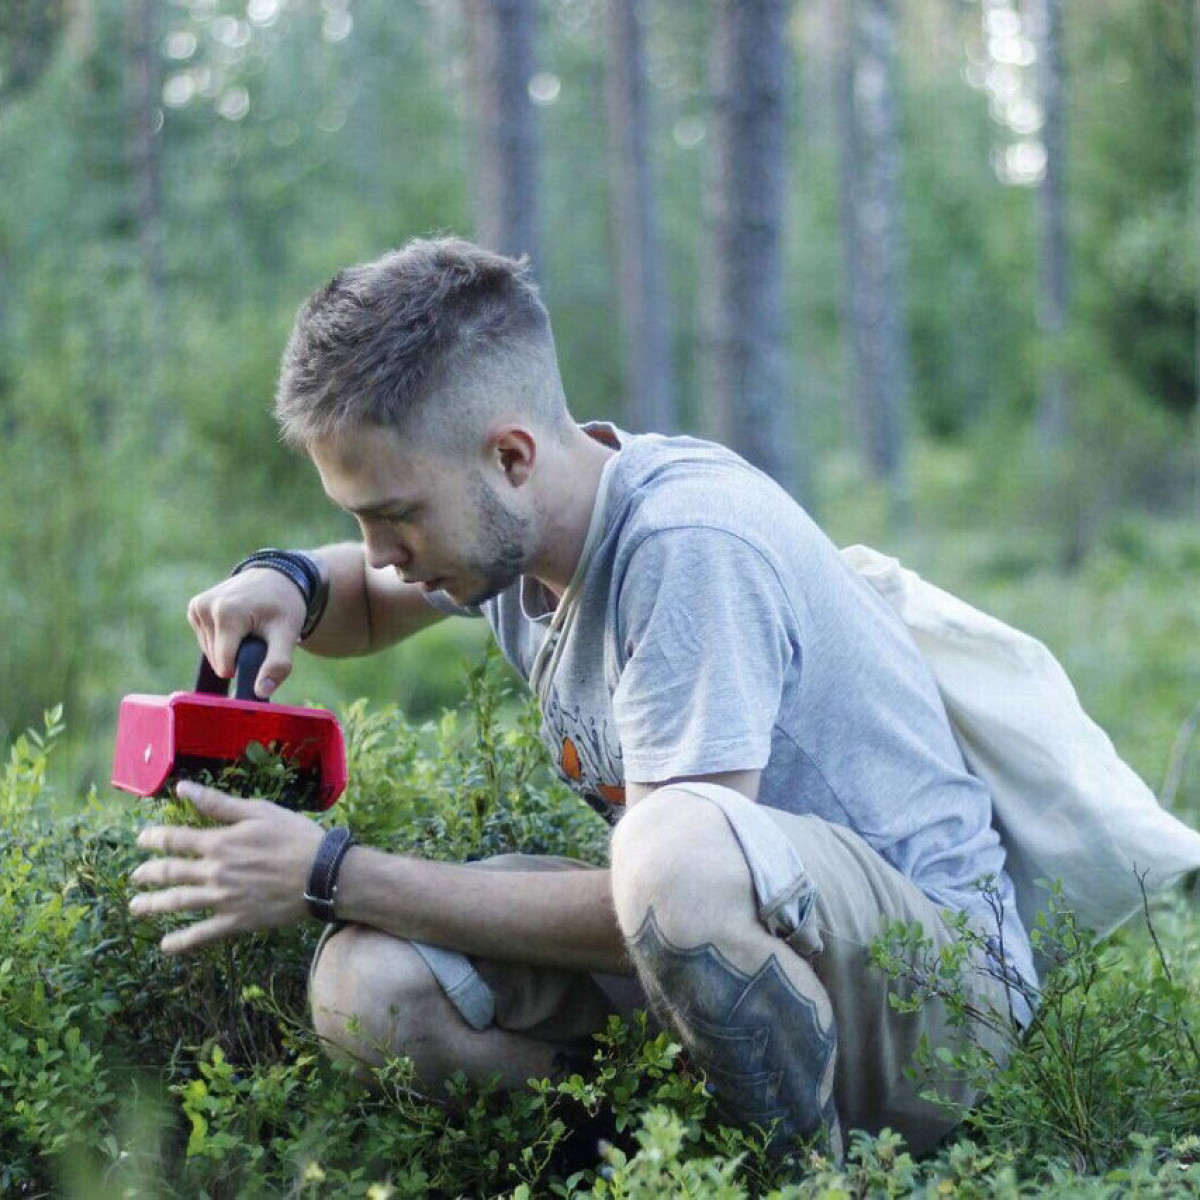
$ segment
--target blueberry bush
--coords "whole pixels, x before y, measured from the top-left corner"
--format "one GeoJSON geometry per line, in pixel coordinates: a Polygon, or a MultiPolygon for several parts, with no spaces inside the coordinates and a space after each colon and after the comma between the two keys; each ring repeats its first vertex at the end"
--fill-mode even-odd
{"type": "MultiPolygon", "coordinates": [[[[950,1073],[973,1072],[987,1085],[982,1102],[937,1152],[917,1162],[896,1135],[852,1133],[843,1165],[799,1144],[784,1155],[767,1155],[764,1130],[726,1128],[716,1120],[708,1089],[668,1037],[615,1019],[598,1036],[589,1070],[508,1094],[455,1079],[440,1098],[419,1095],[406,1059],[387,1062],[368,1088],[326,1059],[308,1024],[304,980],[318,931],[314,925],[245,938],[178,959],[157,949],[164,924],[134,921],[127,910],[138,828],[162,816],[161,804],[92,792],[80,803],[56,793],[47,768],[63,730],[60,711],[15,741],[0,779],[0,817],[5,832],[0,887],[0,1192],[19,1196],[154,1197],[595,1195],[605,1197],[1125,1196],[1200,1194],[1200,1081],[1197,924],[1183,895],[1148,900],[1145,920],[1098,947],[1061,912],[1036,933],[1060,963],[1045,983],[1038,1020],[1024,1039],[1011,1038],[1003,1071],[973,1048],[916,1062],[932,1097],[950,1073]]],[[[353,782],[335,813],[364,840],[397,851],[458,860],[518,849],[603,861],[607,828],[554,779],[538,745],[534,710],[515,698],[493,663],[470,671],[464,706],[418,726],[397,710],[352,703],[343,714],[353,782]]],[[[906,994],[961,995],[961,962],[923,958],[919,931],[897,929],[874,949],[881,966],[920,985],[906,994]]],[[[964,1024],[988,1017],[963,1010],[964,1024]]]]}

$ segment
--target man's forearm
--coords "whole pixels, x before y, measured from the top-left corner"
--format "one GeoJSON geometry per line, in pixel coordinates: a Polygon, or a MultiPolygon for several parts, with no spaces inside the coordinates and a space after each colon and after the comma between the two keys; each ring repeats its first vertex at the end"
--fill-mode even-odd
{"type": "Polygon", "coordinates": [[[319,557],[328,575],[330,584],[329,597],[324,614],[314,630],[304,644],[306,650],[319,655],[337,657],[360,655],[369,652],[371,628],[370,610],[365,585],[365,559],[361,543],[346,542],[324,546],[312,552],[319,557]]]}
{"type": "Polygon", "coordinates": [[[404,583],[393,569],[376,569],[367,564],[363,545],[355,541],[324,546],[313,552],[320,558],[329,575],[330,591],[325,613],[303,647],[320,656],[341,657],[363,655],[384,648],[441,619],[442,614],[426,602],[419,587],[404,583]]]}
{"type": "Polygon", "coordinates": [[[616,973],[632,972],[612,905],[610,872],[601,868],[546,871],[500,871],[389,854],[357,845],[347,855],[340,872],[336,906],[338,919],[369,925],[406,939],[421,941],[500,961],[616,973]]]}

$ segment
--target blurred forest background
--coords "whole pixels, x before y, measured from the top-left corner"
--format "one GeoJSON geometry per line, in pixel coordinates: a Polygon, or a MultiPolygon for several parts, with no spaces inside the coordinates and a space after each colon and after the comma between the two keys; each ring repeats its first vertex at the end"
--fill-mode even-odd
{"type": "MultiPolygon", "coordinates": [[[[1179,733],[1200,695],[1197,366],[1197,165],[1200,40],[1190,0],[297,0],[0,0],[0,747],[62,700],[73,747],[60,761],[73,786],[104,779],[119,696],[190,687],[197,657],[184,605],[247,551],[266,544],[310,546],[354,533],[323,496],[311,467],[278,444],[269,411],[277,362],[296,307],[341,266],[438,230],[531,256],[555,323],[567,393],[579,418],[610,417],[628,428],[697,431],[727,441],[782,479],[840,542],[869,541],[1049,641],[1122,748],[1156,786],[1175,745],[1173,788],[1182,779],[1179,733]]],[[[457,696],[479,630],[446,625],[378,660],[302,663],[284,699],[338,705],[361,694],[427,715],[457,696]]]]}

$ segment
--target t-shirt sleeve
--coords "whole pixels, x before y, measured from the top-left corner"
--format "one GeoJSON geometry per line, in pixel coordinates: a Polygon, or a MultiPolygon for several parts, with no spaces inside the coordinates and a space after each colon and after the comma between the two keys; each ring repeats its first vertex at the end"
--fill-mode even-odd
{"type": "Polygon", "coordinates": [[[679,776],[762,769],[770,757],[772,733],[781,707],[786,673],[801,653],[797,622],[776,573],[761,552],[734,534],[706,527],[660,530],[646,537],[631,555],[617,595],[617,633],[622,667],[612,702],[627,779],[648,784],[679,776]]]}

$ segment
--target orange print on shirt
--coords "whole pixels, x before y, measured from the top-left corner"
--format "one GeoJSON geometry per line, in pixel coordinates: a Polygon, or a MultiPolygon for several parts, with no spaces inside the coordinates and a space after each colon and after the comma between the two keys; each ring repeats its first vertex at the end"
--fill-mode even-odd
{"type": "Polygon", "coordinates": [[[561,767],[565,775],[570,779],[577,782],[582,778],[582,772],[580,758],[578,751],[571,739],[567,736],[563,742],[561,757],[561,767]]]}
{"type": "MultiPolygon", "coordinates": [[[[561,768],[565,776],[573,782],[577,783],[582,781],[583,774],[581,757],[576,746],[570,737],[565,737],[563,741],[560,759],[561,768]]],[[[608,804],[622,807],[626,802],[626,792],[624,787],[619,785],[599,784],[596,791],[608,804]]]]}
{"type": "Polygon", "coordinates": [[[601,784],[597,790],[604,800],[611,804],[621,806],[625,805],[626,801],[626,791],[624,787],[615,785],[601,784]]]}

